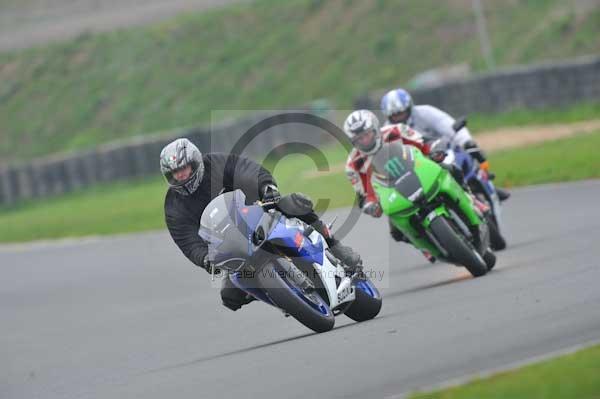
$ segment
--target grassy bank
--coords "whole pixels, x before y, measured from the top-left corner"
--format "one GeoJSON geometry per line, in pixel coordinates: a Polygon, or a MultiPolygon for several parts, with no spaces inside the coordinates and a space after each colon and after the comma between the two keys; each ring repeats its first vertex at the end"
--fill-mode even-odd
{"type": "Polygon", "coordinates": [[[600,177],[600,159],[597,153],[600,143],[600,132],[592,134],[543,143],[514,150],[508,150],[490,154],[491,166],[497,175],[496,184],[500,186],[511,187],[544,183],[572,181],[600,177]]]}
{"type": "MultiPolygon", "coordinates": [[[[406,81],[415,74],[429,68],[466,62],[478,69],[483,68],[470,1],[405,0],[401,6],[394,0],[360,1],[322,0],[260,0],[255,3],[236,5],[203,13],[186,15],[157,24],[100,34],[85,34],[75,39],[46,47],[0,54],[0,158],[4,160],[27,158],[58,151],[85,148],[113,139],[208,122],[211,110],[270,109],[303,104],[317,98],[328,98],[338,107],[348,107],[357,95],[370,89],[394,86],[406,81]]],[[[595,6],[583,13],[573,5],[560,0],[526,1],[511,2],[485,2],[486,13],[496,61],[499,66],[553,59],[563,59],[600,52],[600,41],[592,39],[600,34],[600,7],[595,6]],[[532,25],[532,19],[545,22],[532,25]]]]}
{"type": "Polygon", "coordinates": [[[434,392],[413,394],[409,399],[503,399],[507,398],[516,399],[542,398],[547,399],[562,399],[566,398],[589,399],[600,397],[600,346],[595,346],[578,352],[518,369],[501,373],[460,386],[434,392]]]}
{"type": "Polygon", "coordinates": [[[514,127],[534,125],[565,124],[600,119],[600,103],[583,103],[561,108],[549,108],[536,110],[526,109],[512,111],[503,113],[482,115],[478,114],[468,115],[468,126],[472,133],[477,134],[482,131],[487,131],[507,127],[514,127]]]}
{"type": "MultiPolygon", "coordinates": [[[[18,241],[98,234],[108,234],[164,228],[162,206],[166,184],[159,178],[128,184],[111,184],[55,198],[26,203],[14,208],[0,208],[0,242],[18,241]]],[[[534,146],[491,154],[490,158],[493,169],[497,175],[497,184],[510,187],[532,184],[593,178],[600,178],[600,161],[596,149],[600,147],[600,131],[598,133],[545,143],[534,146]]],[[[345,158],[344,148],[336,147],[325,151],[332,172],[319,173],[311,159],[303,155],[290,156],[274,167],[274,173],[283,192],[301,191],[310,195],[316,202],[320,199],[327,200],[329,208],[353,205],[354,195],[341,167],[345,158]]]]}
{"type": "Polygon", "coordinates": [[[15,208],[0,210],[0,241],[26,241],[40,239],[105,234],[111,234],[155,229],[164,227],[162,211],[162,203],[164,196],[164,184],[162,180],[154,179],[130,184],[121,183],[104,185],[59,197],[25,203],[15,208]]]}

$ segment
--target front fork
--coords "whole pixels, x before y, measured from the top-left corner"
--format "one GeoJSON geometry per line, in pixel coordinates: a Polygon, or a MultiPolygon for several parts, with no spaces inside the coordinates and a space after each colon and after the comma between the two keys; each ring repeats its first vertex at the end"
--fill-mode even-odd
{"type": "MultiPolygon", "coordinates": [[[[328,264],[329,262],[335,269],[335,275],[334,280],[336,284],[339,281],[335,290],[331,289],[329,294],[330,298],[331,307],[335,315],[345,310],[346,306],[340,306],[343,305],[350,304],[355,298],[355,292],[354,281],[362,272],[358,271],[351,276],[347,276],[345,269],[339,260],[327,251],[325,253],[328,264]],[[340,310],[340,312],[336,312],[336,310],[340,310]]],[[[326,267],[325,260],[322,267],[326,267]]]]}

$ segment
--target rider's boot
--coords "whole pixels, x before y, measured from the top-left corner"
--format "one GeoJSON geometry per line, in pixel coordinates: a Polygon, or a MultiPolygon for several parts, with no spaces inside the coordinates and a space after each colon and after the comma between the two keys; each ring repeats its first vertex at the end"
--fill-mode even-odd
{"type": "Polygon", "coordinates": [[[393,239],[397,242],[403,242],[410,243],[409,239],[398,229],[392,224],[391,219],[389,222],[390,234],[393,239]]]}
{"type": "Polygon", "coordinates": [[[496,191],[498,195],[499,200],[501,201],[505,201],[509,198],[510,198],[511,193],[506,190],[501,188],[496,187],[496,191]]]}
{"type": "Polygon", "coordinates": [[[348,246],[342,245],[339,241],[335,240],[329,248],[330,252],[337,258],[346,266],[345,269],[350,272],[355,272],[361,268],[362,264],[362,259],[358,253],[354,252],[352,248],[348,246]]]}
{"type": "MultiPolygon", "coordinates": [[[[410,240],[398,229],[393,225],[390,220],[389,227],[390,225],[390,234],[393,239],[397,242],[401,242],[410,243],[410,240]]],[[[429,251],[425,250],[421,250],[421,251],[423,255],[430,263],[434,263],[436,262],[436,258],[429,251]]]]}
{"type": "Polygon", "coordinates": [[[432,264],[436,262],[436,257],[432,255],[429,251],[425,250],[421,250],[422,253],[425,258],[432,264]]]}
{"type": "MultiPolygon", "coordinates": [[[[496,191],[499,199],[501,202],[505,201],[509,198],[511,194],[505,189],[501,189],[503,188],[496,187],[496,191]]],[[[496,175],[492,172],[488,172],[488,177],[490,180],[494,180],[496,175]]]]}
{"type": "Polygon", "coordinates": [[[249,303],[255,300],[255,298],[238,288],[231,282],[229,278],[225,278],[222,285],[221,292],[221,296],[223,305],[231,310],[236,311],[244,305],[249,303]]]}

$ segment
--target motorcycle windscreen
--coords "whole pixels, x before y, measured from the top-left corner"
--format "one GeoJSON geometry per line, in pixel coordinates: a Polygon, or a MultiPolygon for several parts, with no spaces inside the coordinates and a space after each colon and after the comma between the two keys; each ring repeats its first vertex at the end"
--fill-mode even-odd
{"type": "Polygon", "coordinates": [[[202,214],[199,233],[200,237],[208,243],[208,255],[211,262],[219,263],[233,258],[244,259],[251,255],[253,250],[252,235],[264,212],[260,206],[254,205],[246,205],[246,197],[240,189],[224,193],[213,199],[207,206],[202,214]]]}
{"type": "Polygon", "coordinates": [[[415,171],[415,159],[412,148],[397,141],[395,142],[385,143],[382,147],[372,159],[373,176],[377,181],[385,186],[393,188],[410,201],[414,201],[422,192],[422,188],[421,183],[415,171]]]}

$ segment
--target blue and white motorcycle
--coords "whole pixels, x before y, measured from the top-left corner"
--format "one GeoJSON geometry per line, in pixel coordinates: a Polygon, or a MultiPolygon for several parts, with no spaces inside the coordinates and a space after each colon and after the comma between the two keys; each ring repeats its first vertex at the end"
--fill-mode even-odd
{"type": "Polygon", "coordinates": [[[355,321],[363,321],[374,318],[381,310],[382,298],[377,288],[360,270],[349,276],[339,260],[330,253],[326,242],[322,236],[310,226],[295,218],[289,218],[269,204],[247,204],[245,194],[240,190],[224,193],[213,199],[205,209],[201,218],[200,235],[209,245],[209,260],[219,269],[225,272],[234,285],[257,299],[282,310],[286,316],[290,315],[309,328],[317,332],[324,332],[333,329],[336,316],[343,313],[355,321]]]}
{"type": "MultiPolygon", "coordinates": [[[[494,176],[482,170],[476,160],[471,157],[468,153],[459,147],[447,149],[443,163],[448,165],[453,164],[463,172],[464,180],[478,200],[486,204],[491,209],[486,216],[490,233],[490,243],[493,250],[497,251],[505,249],[507,245],[506,240],[503,235],[504,230],[500,200],[493,181],[494,176]]],[[[453,129],[457,132],[466,126],[467,122],[465,117],[456,120],[453,129]]]]}

